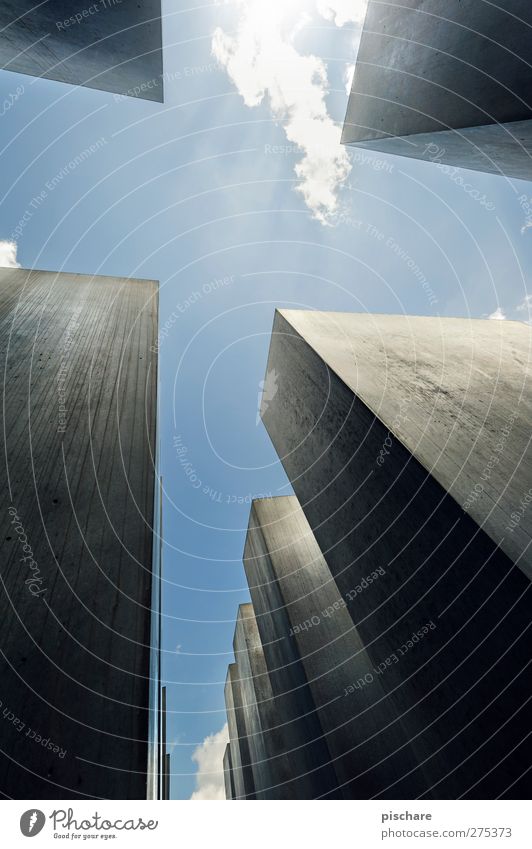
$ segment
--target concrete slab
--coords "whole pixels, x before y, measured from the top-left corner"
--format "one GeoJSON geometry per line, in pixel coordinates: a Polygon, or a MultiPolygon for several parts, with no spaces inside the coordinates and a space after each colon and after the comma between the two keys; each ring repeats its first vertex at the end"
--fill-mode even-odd
{"type": "MultiPolygon", "coordinates": [[[[317,718],[336,778],[336,791],[346,798],[370,798],[382,792],[395,779],[392,798],[411,798],[424,790],[425,782],[416,773],[417,764],[403,729],[379,681],[371,688],[358,688],[353,698],[353,684],[371,673],[373,666],[347,608],[347,599],[341,595],[296,497],[291,496],[254,500],[252,507],[244,561],[252,598],[257,599],[259,613],[258,624],[266,639],[280,621],[280,612],[287,618],[285,631],[276,630],[275,649],[265,641],[264,651],[272,666],[281,664],[284,676],[275,675],[289,690],[275,691],[276,698],[296,702],[290,713],[296,716],[299,693],[296,681],[302,677],[311,696],[313,712],[317,718]],[[282,599],[282,611],[274,609],[282,599]],[[263,600],[270,597],[269,607],[263,600]]],[[[364,591],[371,595],[371,584],[386,575],[382,568],[364,581],[364,591]]],[[[306,745],[312,750],[313,743],[310,737],[306,745]]]]}
{"type": "Polygon", "coordinates": [[[230,740],[232,773],[234,785],[234,799],[256,799],[255,790],[249,745],[245,720],[245,713],[243,709],[240,676],[237,663],[229,664],[225,687],[225,700],[230,740]]]}
{"type": "Polygon", "coordinates": [[[528,123],[532,117],[530,47],[531,7],[525,0],[510,0],[501,7],[488,3],[464,3],[459,0],[370,0],[359,49],[342,138],[343,143],[479,170],[527,179],[531,177],[532,132],[528,123]]]}
{"type": "Polygon", "coordinates": [[[497,124],[431,133],[423,133],[407,136],[373,140],[350,145],[354,147],[368,148],[379,153],[397,155],[431,163],[441,171],[452,176],[455,172],[449,168],[460,168],[527,180],[532,178],[532,121],[517,121],[505,124],[497,124]]]}
{"type": "Polygon", "coordinates": [[[439,482],[516,564],[532,578],[532,510],[526,510],[514,528],[512,516],[532,485],[532,449],[529,423],[532,419],[532,328],[523,322],[317,312],[307,311],[281,311],[280,315],[310,344],[319,357],[439,482]]]}
{"type": "Polygon", "coordinates": [[[349,611],[374,668],[364,689],[382,683],[428,781],[423,795],[450,798],[520,797],[530,760],[524,745],[526,700],[532,695],[526,669],[529,661],[530,587],[529,530],[526,505],[511,534],[504,526],[531,485],[527,425],[530,418],[528,353],[529,327],[513,323],[284,311],[276,313],[267,369],[277,373],[277,391],[263,412],[264,422],[343,598],[368,574],[382,566],[387,575],[373,585],[371,593],[357,593],[348,600],[349,611]]]}
{"type": "Polygon", "coordinates": [[[256,794],[257,799],[284,799],[297,798],[297,782],[292,781],[293,769],[288,752],[292,747],[289,739],[273,693],[252,604],[240,605],[235,629],[234,648],[241,683],[242,703],[256,794]]]}
{"type": "Polygon", "coordinates": [[[161,11],[161,0],[96,0],[90,4],[82,0],[55,0],[36,4],[30,0],[6,0],[0,6],[0,67],[11,71],[159,102],[163,102],[161,11]]]}
{"type": "Polygon", "coordinates": [[[223,759],[224,779],[225,792],[226,800],[233,800],[235,797],[235,793],[234,780],[232,772],[232,767],[231,748],[230,743],[228,743],[225,750],[223,759]]]}
{"type": "Polygon", "coordinates": [[[150,641],[154,507],[157,357],[152,348],[157,337],[158,284],[154,281],[1,268],[0,275],[1,366],[3,375],[3,442],[4,486],[0,497],[3,526],[0,565],[3,615],[0,620],[2,703],[8,717],[0,727],[0,791],[16,799],[97,798],[146,798],[150,670],[150,641]]]}

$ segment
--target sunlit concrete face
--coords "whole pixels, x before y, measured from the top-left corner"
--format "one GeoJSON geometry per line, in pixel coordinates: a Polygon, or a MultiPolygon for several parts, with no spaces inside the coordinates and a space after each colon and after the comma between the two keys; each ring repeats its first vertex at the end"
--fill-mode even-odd
{"type": "Polygon", "coordinates": [[[241,678],[237,663],[229,664],[225,686],[225,700],[230,742],[230,759],[234,793],[232,799],[255,799],[255,789],[249,743],[246,727],[245,714],[242,701],[241,678]]]}
{"type": "Polygon", "coordinates": [[[0,622],[2,705],[5,712],[1,727],[0,792],[12,798],[145,798],[148,744],[155,436],[157,377],[157,285],[156,281],[4,269],[0,269],[0,304],[4,415],[2,456],[4,467],[1,513],[3,520],[1,571],[2,614],[0,622]]]}
{"type": "MultiPolygon", "coordinates": [[[[526,733],[525,704],[532,691],[525,673],[529,653],[527,636],[532,619],[527,595],[530,584],[530,515],[519,507],[520,521],[511,516],[532,487],[528,432],[530,418],[529,327],[520,323],[289,311],[276,312],[267,370],[276,372],[276,391],[264,407],[262,418],[374,668],[369,678],[360,685],[365,692],[381,685],[412,746],[427,794],[441,798],[515,796],[525,793],[523,774],[530,764],[523,743],[526,733]],[[365,576],[382,567],[386,574],[367,592],[352,593],[365,576]],[[467,759],[467,773],[459,767],[467,759]]],[[[394,781],[386,791],[393,797],[394,781]]]]}
{"type": "Polygon", "coordinates": [[[37,4],[28,0],[5,0],[0,7],[0,67],[12,71],[159,102],[163,101],[161,14],[160,0],[97,0],[91,3],[84,0],[55,0],[37,4]]]}
{"type": "Polygon", "coordinates": [[[463,3],[458,0],[395,0],[384,4],[370,0],[356,64],[342,138],[343,143],[435,162],[526,179],[531,179],[532,125],[532,70],[530,66],[529,30],[532,23],[532,10],[527,0],[511,0],[502,7],[487,3],[463,3]]]}
{"type": "Polygon", "coordinates": [[[280,586],[275,576],[268,540],[262,532],[261,517],[255,510],[255,501],[251,513],[244,554],[244,563],[261,641],[278,715],[282,721],[296,799],[309,799],[322,797],[341,798],[342,794],[338,792],[338,780],[331,760],[331,756],[296,642],[290,635],[290,619],[280,586]]]}
{"type": "Polygon", "coordinates": [[[293,780],[295,776],[294,764],[291,760],[292,741],[272,689],[266,661],[252,604],[244,604],[239,606],[234,638],[234,652],[239,674],[243,715],[257,799],[283,799],[298,798],[297,780],[293,780]]]}

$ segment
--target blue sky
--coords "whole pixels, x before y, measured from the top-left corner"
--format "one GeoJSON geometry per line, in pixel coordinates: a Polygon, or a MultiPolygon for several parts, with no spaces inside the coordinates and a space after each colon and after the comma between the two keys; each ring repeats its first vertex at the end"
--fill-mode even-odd
{"type": "Polygon", "coordinates": [[[195,775],[198,764],[207,772],[219,761],[222,737],[201,744],[225,725],[223,687],[238,603],[249,600],[241,560],[251,497],[291,491],[265,430],[256,420],[260,382],[263,378],[275,305],[315,309],[484,317],[494,314],[525,320],[532,235],[528,222],[529,184],[476,173],[451,174],[433,165],[343,149],[338,142],[347,100],[345,78],[354,59],[359,22],[341,14],[357,4],[343,0],[271,0],[264,20],[257,1],[209,4],[164,2],[165,104],[157,104],[0,71],[0,100],[23,89],[0,123],[1,176],[0,239],[17,241],[17,261],[24,267],[155,278],[160,281],[160,325],[169,327],[160,340],[161,414],[161,465],[164,482],[164,676],[167,681],[174,798],[216,796],[221,788],[219,775],[195,775]],[[50,188],[46,185],[91,143],[97,150],[50,188]]]}

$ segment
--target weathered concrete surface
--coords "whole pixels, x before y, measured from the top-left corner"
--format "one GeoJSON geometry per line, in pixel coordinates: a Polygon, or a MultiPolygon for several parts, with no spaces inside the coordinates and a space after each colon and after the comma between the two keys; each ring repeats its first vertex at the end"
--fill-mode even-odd
{"type": "Polygon", "coordinates": [[[398,316],[281,311],[295,331],[307,341],[322,360],[387,427],[490,536],[516,564],[532,578],[532,509],[525,511],[518,524],[510,530],[511,515],[532,485],[532,451],[530,427],[532,416],[532,329],[522,322],[398,316]]]}
{"type": "Polygon", "coordinates": [[[95,0],[91,3],[81,0],[55,0],[37,4],[29,0],[4,0],[0,7],[0,67],[12,71],[160,102],[163,98],[162,65],[161,0],[95,0]]]}
{"type": "Polygon", "coordinates": [[[231,745],[228,743],[225,750],[223,759],[224,779],[225,792],[226,800],[233,800],[235,797],[235,793],[234,780],[232,770],[231,745]]]}
{"type": "Polygon", "coordinates": [[[532,179],[532,121],[520,121],[514,123],[465,128],[458,131],[445,131],[434,133],[422,133],[415,135],[372,140],[351,145],[355,147],[366,148],[382,153],[403,156],[433,163],[445,173],[449,173],[449,166],[502,175],[527,180],[532,179]]]}
{"type": "MultiPolygon", "coordinates": [[[[417,764],[405,734],[380,683],[371,688],[358,689],[355,699],[349,689],[353,683],[370,673],[373,666],[347,609],[347,600],[341,595],[296,497],[291,496],[254,500],[252,507],[244,561],[252,598],[257,598],[259,627],[267,638],[284,615],[284,629],[276,631],[275,648],[265,644],[265,652],[272,665],[281,665],[284,677],[276,676],[289,690],[275,693],[276,700],[296,701],[291,713],[296,714],[299,692],[294,683],[302,677],[311,695],[313,712],[317,718],[336,778],[336,788],[345,798],[369,798],[382,792],[395,779],[393,798],[411,798],[421,792],[425,785],[416,772],[417,764]],[[281,610],[275,609],[280,599],[281,610]],[[407,773],[408,781],[400,782],[407,773]],[[297,665],[298,675],[292,673],[297,665]]],[[[382,569],[366,579],[363,591],[371,594],[371,585],[385,574],[382,569]]],[[[313,742],[310,738],[306,743],[312,750],[313,742]]]]}
{"type": "Polygon", "coordinates": [[[234,799],[255,799],[255,789],[245,718],[245,714],[242,703],[242,694],[239,670],[237,664],[233,663],[228,666],[228,670],[225,687],[225,700],[230,740],[232,774],[234,785],[234,799]]]}
{"type": "Polygon", "coordinates": [[[234,648],[240,679],[244,717],[257,799],[283,799],[298,798],[298,783],[292,780],[293,770],[288,751],[292,748],[273,693],[252,604],[240,605],[235,629],[234,648]]]}
{"type": "Polygon", "coordinates": [[[526,508],[513,534],[504,527],[525,492],[531,487],[527,429],[530,418],[528,347],[530,328],[515,323],[283,311],[276,313],[268,366],[276,371],[278,390],[262,417],[343,598],[364,576],[383,566],[387,575],[348,602],[351,615],[376,672],[363,690],[381,681],[427,778],[426,793],[444,798],[515,796],[525,793],[523,776],[532,761],[523,741],[526,733],[525,704],[532,691],[524,670],[529,660],[530,602],[529,555],[530,519],[526,508]],[[466,512],[462,506],[478,483],[485,487],[466,512]],[[428,633],[410,639],[430,622],[428,633]]]}
{"type": "Polygon", "coordinates": [[[530,28],[532,24],[532,9],[526,0],[509,0],[503,8],[486,2],[464,3],[459,0],[394,0],[370,0],[358,54],[342,139],[344,143],[430,160],[435,159],[435,146],[440,149],[439,161],[462,167],[526,178],[531,176],[532,130],[524,123],[532,118],[532,68],[530,64],[530,28]],[[440,137],[440,131],[459,131],[440,137]],[[501,128],[486,125],[503,124],[501,128]],[[483,128],[472,133],[472,127],[483,128]],[[423,133],[423,138],[412,137],[423,133]]]}
{"type": "Polygon", "coordinates": [[[6,712],[0,724],[0,793],[13,798],[146,798],[153,503],[157,376],[157,357],[150,349],[157,337],[157,285],[155,281],[7,269],[0,269],[1,366],[3,381],[3,483],[0,510],[3,522],[0,568],[3,615],[0,619],[2,710],[6,712]]]}

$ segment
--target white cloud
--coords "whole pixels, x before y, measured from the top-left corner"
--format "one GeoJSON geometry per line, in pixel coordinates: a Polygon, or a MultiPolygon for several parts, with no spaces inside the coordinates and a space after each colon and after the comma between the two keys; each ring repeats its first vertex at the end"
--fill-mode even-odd
{"type": "Polygon", "coordinates": [[[526,312],[527,316],[523,318],[523,322],[532,323],[532,294],[527,294],[524,299],[515,309],[519,312],[526,312]]]}
{"type": "Polygon", "coordinates": [[[227,722],[219,732],[209,735],[194,751],[191,758],[197,765],[196,788],[192,795],[190,800],[225,800],[223,765],[223,758],[226,746],[229,740],[227,722]]]}
{"type": "MultiPolygon", "coordinates": [[[[225,69],[247,106],[254,107],[264,102],[269,104],[274,119],[282,124],[287,140],[302,150],[303,158],[294,166],[299,182],[297,188],[314,217],[325,224],[338,208],[338,190],[351,168],[346,151],[340,144],[340,131],[328,113],[325,99],[328,83],[326,66],[317,56],[300,54],[294,45],[295,36],[308,21],[308,13],[298,12],[292,0],[237,0],[239,18],[235,36],[229,35],[217,27],[212,40],[212,53],[225,69]]],[[[328,2],[323,5],[334,20],[343,20],[346,13],[335,6],[346,8],[347,4],[328,2]]]]}
{"type": "Polygon", "coordinates": [[[367,0],[317,0],[317,9],[320,15],[326,19],[334,21],[337,27],[341,27],[347,23],[363,24],[366,12],[367,4],[367,0]]]}
{"type": "Polygon", "coordinates": [[[498,306],[495,311],[489,315],[488,314],[488,319],[493,320],[505,320],[506,316],[502,309],[498,306]]]}
{"type": "Polygon", "coordinates": [[[0,267],[20,268],[20,265],[17,261],[17,242],[6,240],[0,240],[0,267]]]}

